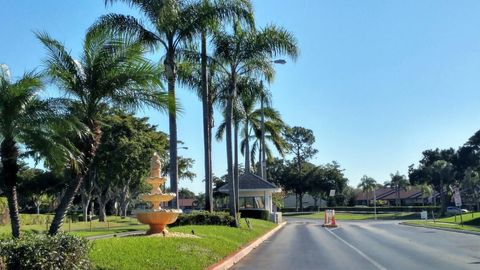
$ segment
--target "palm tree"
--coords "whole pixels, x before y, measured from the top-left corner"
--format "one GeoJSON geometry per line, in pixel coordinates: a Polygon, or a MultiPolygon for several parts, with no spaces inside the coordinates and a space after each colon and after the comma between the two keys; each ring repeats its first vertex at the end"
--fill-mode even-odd
{"type": "Polygon", "coordinates": [[[235,22],[233,32],[221,31],[214,34],[214,56],[220,64],[219,69],[228,79],[227,97],[225,111],[226,133],[228,172],[228,179],[231,186],[230,200],[229,202],[231,215],[236,217],[235,198],[235,189],[238,179],[234,179],[234,170],[236,170],[233,165],[232,130],[234,103],[238,93],[237,83],[242,76],[261,76],[271,81],[274,72],[270,59],[277,56],[286,55],[296,58],[298,54],[298,50],[295,38],[285,29],[274,26],[269,26],[260,30],[243,30],[239,24],[235,22]]]}
{"type": "MultiPolygon", "coordinates": [[[[170,99],[175,100],[177,75],[177,61],[186,43],[192,41],[197,34],[201,33],[202,39],[202,87],[208,97],[206,79],[206,38],[210,25],[222,19],[230,17],[234,14],[244,14],[245,5],[250,6],[250,2],[246,0],[217,1],[213,5],[210,1],[166,0],[106,0],[105,3],[123,2],[138,8],[149,21],[154,29],[149,29],[134,17],[118,14],[111,14],[102,16],[99,22],[99,26],[116,31],[125,32],[136,35],[153,47],[162,47],[165,51],[164,63],[169,95],[170,99]]],[[[171,202],[173,207],[178,207],[178,194],[177,125],[176,108],[169,113],[169,121],[170,181],[171,191],[177,193],[176,199],[171,202]]],[[[211,172],[211,164],[207,169],[211,172]]],[[[204,106],[205,113],[208,106],[204,106]]],[[[205,103],[206,98],[202,98],[205,103]]]]}
{"type": "Polygon", "coordinates": [[[132,37],[124,36],[115,36],[101,29],[93,27],[87,32],[83,45],[83,51],[80,60],[75,60],[61,43],[44,33],[40,33],[36,35],[48,51],[48,57],[45,62],[46,72],[58,86],[62,90],[73,99],[71,109],[82,123],[86,125],[91,132],[90,136],[78,141],[77,146],[82,153],[84,164],[78,172],[72,173],[72,178],[56,210],[55,215],[49,230],[49,234],[55,235],[63,223],[65,216],[72,204],[73,200],[89,170],[101,142],[102,130],[100,119],[101,115],[111,106],[132,110],[139,108],[145,105],[164,110],[172,107],[167,94],[160,91],[161,85],[159,77],[159,68],[153,65],[143,57],[146,50],[145,46],[132,37]]]}
{"type": "Polygon", "coordinates": [[[21,78],[14,82],[7,66],[2,64],[0,68],[0,153],[2,166],[0,177],[7,198],[13,237],[18,238],[20,234],[20,227],[19,210],[17,198],[17,181],[19,169],[18,161],[20,153],[20,145],[25,146],[28,151],[49,158],[45,163],[54,166],[56,162],[68,156],[72,157],[76,155],[75,148],[60,136],[57,131],[63,132],[70,128],[64,124],[68,122],[60,120],[67,117],[62,112],[63,103],[58,99],[40,100],[37,93],[44,87],[40,74],[31,72],[24,74],[21,78]]]}
{"type": "Polygon", "coordinates": [[[446,204],[446,194],[445,190],[447,185],[452,182],[455,176],[455,170],[453,164],[444,160],[437,160],[428,168],[432,171],[434,178],[436,178],[438,182],[438,186],[439,190],[441,207],[441,213],[442,217],[445,213],[447,205],[446,204]]]}
{"type": "Polygon", "coordinates": [[[396,206],[401,206],[400,192],[402,190],[406,191],[408,188],[410,184],[409,180],[404,176],[406,175],[401,175],[398,171],[394,174],[390,174],[391,180],[390,182],[385,183],[387,187],[388,186],[394,189],[396,193],[396,206]]]}
{"type": "Polygon", "coordinates": [[[212,134],[211,135],[213,111],[211,110],[212,104],[212,96],[210,93],[208,76],[207,36],[211,29],[216,29],[221,22],[234,17],[244,20],[253,26],[253,12],[250,0],[211,1],[207,0],[202,0],[201,10],[203,14],[211,14],[214,16],[200,16],[204,19],[200,25],[201,39],[201,80],[203,119],[204,145],[205,190],[206,198],[205,210],[213,212],[213,196],[212,173],[212,158],[211,154],[212,134]]]}
{"type": "MultiPolygon", "coordinates": [[[[361,182],[358,186],[362,191],[363,192],[367,194],[375,191],[377,184],[376,180],[371,177],[364,175],[360,180],[361,182]]],[[[374,197],[374,204],[376,204],[375,199],[374,197]]],[[[367,206],[368,204],[368,199],[367,200],[367,206]]],[[[368,196],[366,197],[369,198],[368,196]]]]}
{"type": "Polygon", "coordinates": [[[423,207],[425,203],[425,199],[432,197],[434,193],[432,186],[425,183],[425,184],[419,186],[420,189],[422,194],[422,205],[423,207]]]}

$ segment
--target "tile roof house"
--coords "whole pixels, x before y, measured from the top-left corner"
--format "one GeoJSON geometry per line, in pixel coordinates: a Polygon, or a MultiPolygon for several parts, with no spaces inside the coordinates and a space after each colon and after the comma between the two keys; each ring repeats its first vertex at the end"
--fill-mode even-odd
{"type": "MultiPolygon", "coordinates": [[[[276,193],[282,190],[276,186],[272,183],[263,179],[259,176],[255,174],[249,172],[244,174],[239,177],[239,201],[240,209],[265,209],[271,212],[273,211],[272,194],[276,193]]],[[[229,184],[225,184],[224,186],[220,187],[219,191],[228,194],[230,190],[229,184]]]]}
{"type": "MultiPolygon", "coordinates": [[[[422,198],[422,193],[420,188],[413,186],[406,190],[400,190],[400,205],[405,205],[426,204],[431,203],[431,199],[426,198],[422,198]]],[[[396,205],[397,194],[395,188],[379,188],[375,190],[376,199],[384,201],[389,205],[394,206],[396,205]]],[[[366,205],[373,200],[373,192],[358,192],[356,195],[356,204],[361,205],[366,205]]],[[[438,197],[437,192],[434,196],[438,197]]]]}

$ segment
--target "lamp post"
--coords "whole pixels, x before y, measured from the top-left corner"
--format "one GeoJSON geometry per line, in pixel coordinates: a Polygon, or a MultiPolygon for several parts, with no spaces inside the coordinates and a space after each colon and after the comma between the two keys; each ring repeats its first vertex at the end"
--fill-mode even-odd
{"type": "MultiPolygon", "coordinates": [[[[264,99],[265,95],[262,91],[261,98],[261,127],[262,131],[261,136],[261,150],[260,148],[261,154],[260,166],[261,168],[261,175],[260,175],[262,179],[267,180],[267,167],[266,158],[265,137],[265,125],[264,104],[264,99]]],[[[269,62],[276,64],[280,64],[282,65],[287,63],[287,61],[283,59],[276,59],[269,62]]],[[[263,81],[261,81],[261,86],[263,89],[263,81]]]]}

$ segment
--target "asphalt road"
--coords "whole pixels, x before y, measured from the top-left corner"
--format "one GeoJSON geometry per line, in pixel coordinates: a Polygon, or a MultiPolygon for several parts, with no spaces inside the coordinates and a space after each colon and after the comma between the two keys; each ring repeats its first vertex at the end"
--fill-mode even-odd
{"type": "Polygon", "coordinates": [[[480,269],[480,236],[400,225],[398,221],[340,221],[340,227],[333,229],[328,229],[321,227],[321,222],[303,219],[289,219],[287,224],[271,238],[263,243],[232,268],[237,270],[252,269],[273,269],[277,270],[288,269],[298,270],[303,269],[359,269],[363,270],[372,269],[404,269],[408,270],[417,269],[480,269]]]}

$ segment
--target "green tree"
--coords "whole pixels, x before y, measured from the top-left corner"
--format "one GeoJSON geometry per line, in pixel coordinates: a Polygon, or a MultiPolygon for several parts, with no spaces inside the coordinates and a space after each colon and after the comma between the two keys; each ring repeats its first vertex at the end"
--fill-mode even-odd
{"type": "Polygon", "coordinates": [[[106,216],[105,207],[110,200],[118,200],[122,217],[126,216],[131,199],[140,193],[144,184],[143,180],[147,175],[149,171],[149,161],[155,151],[161,156],[166,157],[166,151],[168,144],[167,135],[156,130],[156,126],[153,126],[148,123],[148,118],[138,118],[131,114],[118,111],[114,111],[102,117],[103,127],[102,140],[97,152],[92,168],[94,172],[94,184],[96,191],[97,200],[99,204],[100,213],[99,217],[100,221],[104,221],[106,216]]]}
{"type": "Polygon", "coordinates": [[[181,199],[189,198],[193,198],[195,197],[195,193],[187,188],[181,188],[179,191],[179,195],[181,199]]]}
{"type": "Polygon", "coordinates": [[[236,210],[237,199],[235,196],[235,190],[238,190],[238,179],[234,179],[234,171],[239,171],[234,167],[233,160],[232,129],[233,119],[234,103],[238,94],[237,84],[241,76],[250,75],[255,75],[262,76],[268,80],[272,79],[273,71],[271,62],[271,58],[283,55],[288,55],[295,59],[298,54],[298,49],[293,35],[284,29],[274,26],[269,26],[263,29],[257,30],[244,30],[238,23],[234,23],[233,31],[229,32],[222,30],[214,34],[214,56],[217,60],[219,64],[219,71],[225,75],[228,79],[228,85],[226,93],[225,115],[226,119],[226,132],[228,180],[231,186],[230,203],[230,212],[232,216],[236,216],[237,208],[236,210]]]}
{"type": "Polygon", "coordinates": [[[40,100],[37,92],[43,88],[43,83],[40,75],[32,72],[24,74],[18,81],[14,81],[7,66],[2,64],[0,70],[0,152],[2,167],[0,175],[0,182],[7,198],[10,216],[13,237],[18,238],[20,234],[20,224],[17,192],[19,165],[20,146],[25,146],[27,150],[48,158],[51,165],[67,156],[76,156],[75,150],[59,133],[68,128],[60,120],[67,117],[62,111],[62,102],[57,99],[40,100]]]}
{"type": "Polygon", "coordinates": [[[394,189],[396,193],[396,206],[401,206],[400,194],[401,190],[405,190],[405,191],[409,188],[410,184],[409,180],[407,179],[405,175],[401,175],[398,171],[394,174],[390,174],[391,180],[385,184],[388,186],[394,189]]]}
{"type": "Polygon", "coordinates": [[[425,183],[421,185],[419,185],[422,195],[422,206],[424,206],[425,200],[425,199],[433,197],[434,193],[434,191],[431,185],[425,183]]]}
{"type": "Polygon", "coordinates": [[[465,175],[461,184],[462,191],[468,196],[465,197],[470,197],[472,200],[476,205],[477,212],[478,211],[480,211],[480,177],[478,171],[475,171],[469,168],[465,173],[465,175]]]}
{"type": "MultiPolygon", "coordinates": [[[[368,194],[374,192],[377,187],[377,183],[375,179],[371,177],[365,175],[360,179],[360,183],[358,186],[362,191],[363,192],[368,194]]],[[[368,199],[367,201],[367,206],[368,204],[368,199]]],[[[376,204],[375,200],[374,203],[376,204]]]]}
{"type": "Polygon", "coordinates": [[[83,45],[83,52],[79,60],[75,60],[61,43],[46,34],[36,34],[39,39],[48,51],[48,57],[45,61],[46,72],[58,87],[71,98],[71,109],[81,122],[89,128],[91,134],[78,141],[77,146],[83,156],[83,166],[76,172],[72,174],[71,180],[60,202],[49,230],[49,234],[53,235],[57,233],[62,225],[66,214],[72,205],[73,200],[89,170],[91,164],[101,143],[102,131],[102,126],[100,121],[102,113],[111,106],[133,110],[146,105],[159,109],[166,110],[171,104],[167,95],[160,91],[159,69],[143,57],[147,49],[139,41],[131,37],[115,35],[94,27],[87,32],[83,45]]]}

